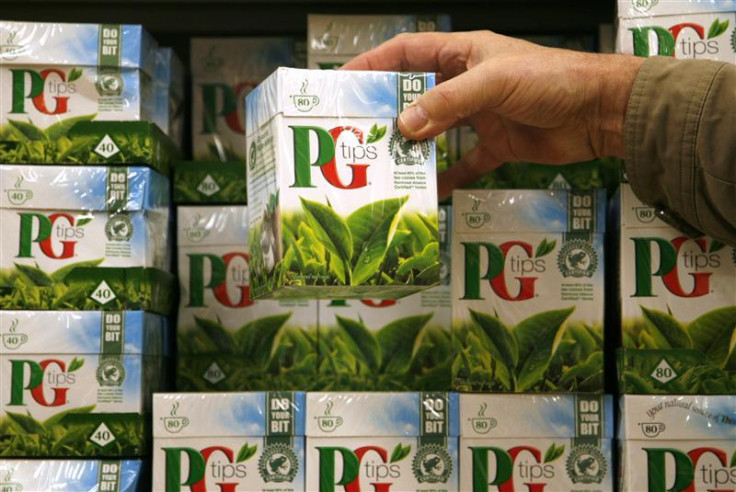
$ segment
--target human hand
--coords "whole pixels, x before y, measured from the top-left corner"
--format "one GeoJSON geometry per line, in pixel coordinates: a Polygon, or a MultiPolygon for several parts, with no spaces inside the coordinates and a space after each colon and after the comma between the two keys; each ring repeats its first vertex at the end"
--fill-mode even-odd
{"type": "Polygon", "coordinates": [[[525,161],[546,164],[564,164],[608,156],[623,156],[623,127],[627,104],[634,79],[643,59],[631,56],[584,53],[546,47],[487,32],[402,34],[344,65],[342,69],[361,70],[415,71],[437,72],[439,84],[420,97],[399,116],[398,127],[406,137],[417,140],[434,137],[453,126],[467,124],[475,127],[480,142],[456,164],[442,174],[438,182],[440,198],[446,197],[456,188],[476,180],[502,163],[525,161]]]}

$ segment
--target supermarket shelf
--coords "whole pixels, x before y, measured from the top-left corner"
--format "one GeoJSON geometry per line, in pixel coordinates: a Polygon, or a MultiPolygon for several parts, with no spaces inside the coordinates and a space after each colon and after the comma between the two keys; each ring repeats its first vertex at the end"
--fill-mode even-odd
{"type": "Polygon", "coordinates": [[[239,35],[302,34],[306,31],[306,15],[311,12],[352,14],[379,13],[427,13],[441,11],[451,14],[454,30],[490,29],[504,33],[567,33],[594,32],[600,23],[611,22],[614,12],[614,1],[595,2],[577,0],[566,2],[554,0],[465,0],[454,2],[443,0],[356,1],[348,3],[343,0],[323,0],[316,2],[305,0],[220,0],[208,2],[204,0],[159,0],[152,2],[141,0],[120,0],[101,2],[97,0],[3,0],[2,18],[12,20],[142,23],[154,34],[190,35],[239,35]]]}

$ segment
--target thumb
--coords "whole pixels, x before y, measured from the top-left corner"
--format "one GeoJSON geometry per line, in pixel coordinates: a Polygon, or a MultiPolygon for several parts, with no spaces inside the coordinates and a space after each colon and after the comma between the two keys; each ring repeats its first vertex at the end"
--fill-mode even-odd
{"type": "Polygon", "coordinates": [[[398,122],[399,129],[406,138],[413,140],[421,140],[437,136],[446,130],[454,126],[460,121],[470,116],[482,107],[483,83],[478,70],[470,70],[442,83],[431,89],[422,95],[399,115],[398,122]]]}

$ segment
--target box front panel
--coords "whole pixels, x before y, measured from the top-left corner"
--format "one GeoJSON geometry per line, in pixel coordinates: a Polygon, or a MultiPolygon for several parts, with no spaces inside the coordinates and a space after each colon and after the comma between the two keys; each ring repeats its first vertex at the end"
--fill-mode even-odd
{"type": "Polygon", "coordinates": [[[449,492],[458,490],[459,463],[458,459],[457,438],[450,438],[443,442],[424,441],[420,438],[383,437],[323,438],[307,437],[307,461],[309,465],[306,478],[306,491],[335,492],[351,487],[358,491],[373,488],[377,490],[393,490],[410,492],[449,492]]]}
{"type": "MultiPolygon", "coordinates": [[[[608,439],[593,443],[578,444],[572,439],[475,439],[460,438],[461,471],[460,476],[460,490],[466,491],[543,490],[593,492],[614,492],[613,484],[612,441],[608,439]]],[[[638,488],[633,488],[628,490],[645,490],[638,488]]]]}
{"type": "Polygon", "coordinates": [[[633,19],[619,20],[617,51],[644,57],[657,56],[672,56],[679,59],[704,59],[736,63],[736,50],[733,43],[734,24],[736,24],[735,6],[731,3],[730,12],[700,13],[661,16],[633,19]]]}

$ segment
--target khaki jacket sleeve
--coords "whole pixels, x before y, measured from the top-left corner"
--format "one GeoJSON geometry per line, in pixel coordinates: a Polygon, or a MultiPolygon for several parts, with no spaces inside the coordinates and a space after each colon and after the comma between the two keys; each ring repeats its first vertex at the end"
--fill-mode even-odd
{"type": "Polygon", "coordinates": [[[655,57],[645,61],[635,79],[626,115],[624,131],[624,145],[627,175],[634,193],[645,203],[660,209],[662,218],[691,235],[699,231],[732,245],[736,245],[736,65],[702,60],[676,60],[671,58],[655,57]]]}

